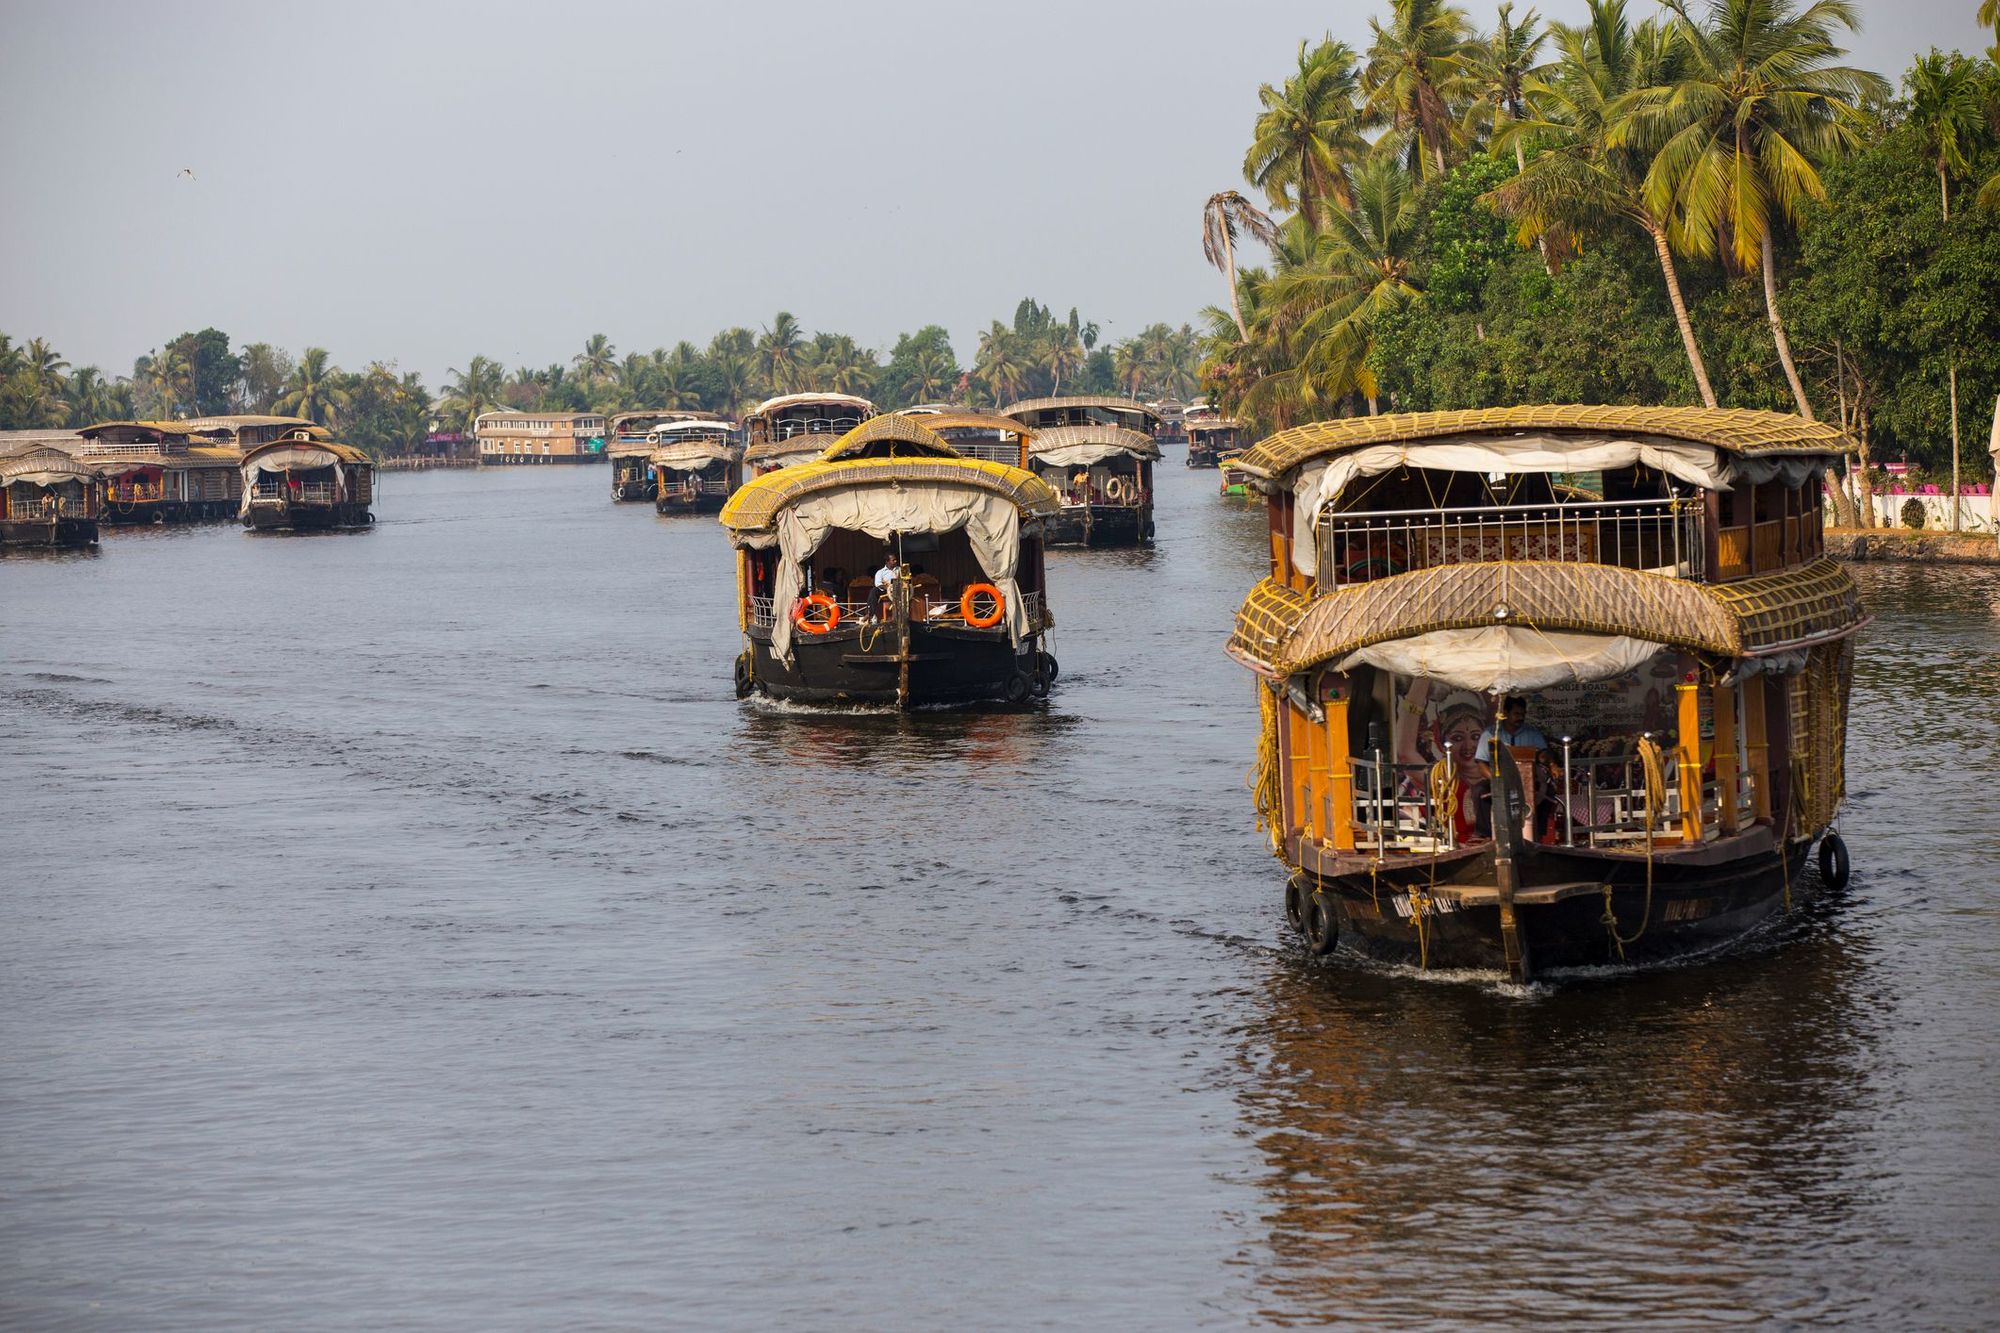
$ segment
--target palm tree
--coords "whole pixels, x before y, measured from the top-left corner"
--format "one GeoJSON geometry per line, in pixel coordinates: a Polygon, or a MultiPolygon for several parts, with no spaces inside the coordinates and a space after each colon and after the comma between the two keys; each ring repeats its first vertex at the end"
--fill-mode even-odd
{"type": "Polygon", "coordinates": [[[801,326],[789,312],[779,311],[756,345],[756,365],[773,393],[785,393],[798,388],[806,342],[801,326]]]}
{"type": "Polygon", "coordinates": [[[1814,0],[1802,9],[1796,0],[1711,0],[1706,25],[1692,19],[1683,0],[1667,0],[1673,32],[1687,63],[1683,75],[1671,85],[1641,89],[1621,100],[1610,137],[1612,145],[1658,145],[1645,184],[1647,206],[1656,215],[1670,218],[1669,233],[1682,250],[1704,256],[1725,248],[1744,269],[1761,264],[1767,316],[1776,348],[1800,415],[1814,418],[1776,304],[1774,230],[1785,221],[1795,221],[1808,200],[1826,197],[1817,164],[1856,145],[1866,125],[1861,103],[1888,96],[1887,82],[1871,72],[1832,63],[1845,52],[1834,40],[1837,28],[1856,28],[1854,0],[1814,0]]]}
{"type": "Polygon", "coordinates": [[[1277,229],[1271,218],[1259,210],[1238,192],[1232,190],[1211,195],[1204,208],[1203,253],[1209,263],[1225,274],[1229,285],[1231,310],[1241,339],[1248,342],[1249,334],[1242,318],[1237,288],[1235,244],[1240,229],[1267,246],[1275,240],[1277,229]]]}
{"type": "Polygon", "coordinates": [[[43,426],[61,425],[68,420],[70,408],[66,395],[70,383],[65,373],[71,365],[55,351],[43,337],[32,338],[21,350],[19,374],[24,382],[26,411],[32,425],[43,426]]]}
{"type": "Polygon", "coordinates": [[[1021,338],[1010,328],[996,319],[980,337],[973,376],[989,393],[995,407],[1019,400],[1026,382],[1028,370],[1022,355],[1021,338]]]}
{"type": "Polygon", "coordinates": [[[1496,208],[1517,223],[1522,243],[1543,242],[1551,233],[1582,234],[1619,219],[1644,230],[1652,245],[1702,403],[1712,408],[1718,404],[1691,322],[1675,264],[1666,218],[1650,209],[1644,186],[1648,160],[1635,147],[1610,145],[1610,107],[1634,90],[1671,81],[1676,75],[1674,48],[1658,25],[1648,19],[1635,31],[1626,18],[1625,0],[1590,0],[1588,23],[1576,26],[1557,25],[1553,31],[1559,58],[1533,81],[1533,100],[1540,114],[1504,125],[1498,141],[1516,145],[1531,135],[1543,147],[1515,178],[1499,186],[1488,196],[1496,208]]]}
{"type": "Polygon", "coordinates": [[[1050,330],[1039,349],[1038,366],[1051,377],[1051,395],[1059,394],[1063,380],[1072,377],[1082,369],[1087,357],[1077,331],[1068,325],[1058,324],[1050,330]]]}
{"type": "Polygon", "coordinates": [[[580,377],[590,383],[609,378],[614,374],[617,365],[615,349],[607,337],[601,333],[590,335],[581,351],[572,361],[580,377]]]}
{"type": "Polygon", "coordinates": [[[712,383],[716,396],[712,403],[713,409],[740,418],[759,398],[757,374],[750,355],[726,346],[718,352],[711,352],[709,359],[712,383]]]}
{"type": "Polygon", "coordinates": [[[69,423],[79,427],[116,418],[117,409],[113,390],[104,380],[98,368],[91,366],[77,370],[69,378],[67,387],[68,419],[69,423]]]}
{"type": "MultiPolygon", "coordinates": [[[[1467,88],[1477,94],[1468,104],[1465,120],[1468,133],[1483,127],[1495,136],[1506,125],[1526,119],[1530,96],[1546,69],[1535,62],[1549,34],[1541,29],[1539,15],[1531,8],[1518,25],[1512,21],[1512,3],[1500,4],[1494,33],[1467,47],[1467,88]]],[[[1515,135],[1512,139],[1518,172],[1527,169],[1523,136],[1515,135]]]]}
{"type": "Polygon", "coordinates": [[[1370,114],[1409,139],[1425,172],[1444,173],[1447,151],[1455,140],[1453,104],[1461,96],[1466,85],[1468,21],[1464,11],[1441,0],[1393,0],[1389,26],[1371,18],[1370,26],[1374,36],[1360,82],[1370,114]]]}
{"type": "Polygon", "coordinates": [[[1368,152],[1356,99],[1359,86],[1356,53],[1346,43],[1333,41],[1329,36],[1312,49],[1300,41],[1296,72],[1278,89],[1267,83],[1258,90],[1263,110],[1256,122],[1243,170],[1249,183],[1264,190],[1272,207],[1296,208],[1316,231],[1322,202],[1332,197],[1344,208],[1352,203],[1345,167],[1368,152]]]}
{"type": "Polygon", "coordinates": [[[1905,80],[1910,94],[1909,120],[1923,140],[1927,154],[1931,157],[1938,177],[1943,221],[1950,220],[1949,176],[1970,170],[1964,148],[1978,136],[1985,115],[1978,68],[1955,52],[1945,56],[1935,49],[1915,62],[1905,80]]]}
{"type": "MultiPolygon", "coordinates": [[[[447,372],[450,378],[440,409],[441,416],[455,424],[463,434],[472,434],[479,415],[500,407],[507,385],[499,363],[481,355],[474,355],[465,370],[451,369],[447,372]]],[[[519,383],[524,375],[532,385],[534,373],[524,369],[517,373],[515,383],[519,383]]]]}
{"type": "Polygon", "coordinates": [[[135,374],[139,377],[143,391],[149,401],[149,409],[162,418],[170,417],[180,405],[192,399],[192,367],[184,350],[171,345],[156,355],[142,358],[135,365],[135,374]]]}
{"type": "Polygon", "coordinates": [[[287,391],[274,406],[278,414],[300,417],[330,427],[334,426],[342,412],[351,404],[351,394],[341,383],[341,372],[329,364],[329,354],[324,348],[306,348],[287,384],[287,391]]]}

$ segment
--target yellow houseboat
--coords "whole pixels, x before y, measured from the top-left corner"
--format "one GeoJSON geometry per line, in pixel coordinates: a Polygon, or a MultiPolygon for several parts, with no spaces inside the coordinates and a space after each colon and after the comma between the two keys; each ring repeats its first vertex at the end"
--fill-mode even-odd
{"type": "Polygon", "coordinates": [[[1147,544],[1153,540],[1153,464],[1161,456],[1155,436],[1160,420],[1152,408],[1134,400],[1105,396],[1074,396],[1031,400],[1010,405],[1004,412],[1036,432],[1030,446],[1030,467],[1057,491],[1063,510],[1048,532],[1050,545],[1113,546],[1147,544]]]}
{"type": "Polygon", "coordinates": [[[360,449],[325,439],[323,431],[299,429],[246,451],[241,466],[243,490],[238,513],[245,526],[255,529],[300,531],[363,527],[375,522],[370,507],[374,495],[372,459],[360,449]]]}
{"type": "Polygon", "coordinates": [[[965,458],[913,418],[891,414],[855,427],[812,462],[753,478],[732,497],[720,516],[738,549],[739,606],[746,645],[736,664],[737,693],[817,703],[882,703],[904,708],[998,700],[1020,703],[1047,692],[1058,668],[1041,643],[1051,621],[1045,604],[1041,528],[1058,510],[1054,494],[1033,474],[1006,464],[965,458]]]}
{"type": "Polygon", "coordinates": [[[1866,622],[1853,580],[1822,553],[1822,470],[1850,449],[1839,430],[1799,418],[1751,411],[1570,406],[1397,415],[1316,423],[1275,434],[1236,462],[1267,499],[1273,571],[1244,602],[1228,651],[1258,675],[1263,731],[1256,805],[1289,869],[1287,916],[1319,953],[1345,935],[1362,952],[1425,966],[1502,967],[1517,980],[1540,968],[1664,959],[1726,944],[1794,900],[1809,850],[1820,841],[1821,884],[1845,880],[1847,851],[1831,828],[1843,797],[1845,720],[1855,632],[1866,622]]]}
{"type": "Polygon", "coordinates": [[[747,442],[743,460],[753,477],[787,466],[812,461],[836,439],[878,414],[874,404],[863,397],[827,392],[804,392],[781,395],[764,401],[743,422],[747,442]]]}
{"type": "Polygon", "coordinates": [[[95,469],[58,447],[33,445],[0,457],[0,546],[76,547],[94,545],[98,540],[98,522],[103,509],[104,484],[95,469]]]}
{"type": "Polygon", "coordinates": [[[706,414],[690,414],[658,423],[649,435],[648,467],[658,513],[717,511],[741,484],[742,450],[735,442],[734,430],[728,421],[706,414]]]}

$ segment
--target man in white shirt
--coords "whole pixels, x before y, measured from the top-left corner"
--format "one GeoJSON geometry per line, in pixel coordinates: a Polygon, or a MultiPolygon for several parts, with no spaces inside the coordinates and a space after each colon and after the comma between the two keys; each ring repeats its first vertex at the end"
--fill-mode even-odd
{"type": "Polygon", "coordinates": [[[899,571],[899,560],[892,549],[886,556],[884,565],[874,573],[874,586],[879,590],[886,590],[893,582],[899,571]]]}

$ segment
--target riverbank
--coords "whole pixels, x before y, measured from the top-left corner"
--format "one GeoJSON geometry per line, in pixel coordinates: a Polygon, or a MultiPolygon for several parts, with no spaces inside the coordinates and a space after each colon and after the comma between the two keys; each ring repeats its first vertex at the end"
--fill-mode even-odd
{"type": "Polygon", "coordinates": [[[1955,534],[1925,530],[1887,529],[1862,530],[1829,528],[1824,536],[1827,555],[1842,561],[1971,564],[2000,565],[2000,545],[1992,534],[1955,534]]]}

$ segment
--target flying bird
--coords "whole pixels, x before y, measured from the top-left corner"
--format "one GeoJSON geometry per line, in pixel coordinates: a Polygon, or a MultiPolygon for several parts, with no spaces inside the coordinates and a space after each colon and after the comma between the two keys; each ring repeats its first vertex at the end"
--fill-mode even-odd
{"type": "Polygon", "coordinates": [[[184,176],[192,181],[196,179],[195,174],[191,168],[183,168],[177,175],[176,179],[184,176]]]}

